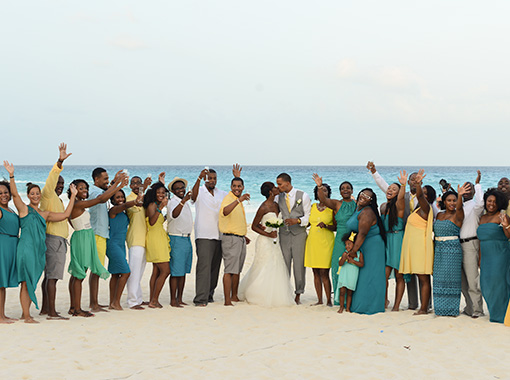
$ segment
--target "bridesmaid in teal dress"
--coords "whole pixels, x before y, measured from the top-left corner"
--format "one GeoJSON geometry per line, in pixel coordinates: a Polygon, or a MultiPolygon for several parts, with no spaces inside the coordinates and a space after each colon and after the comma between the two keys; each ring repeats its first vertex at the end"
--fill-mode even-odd
{"type": "Polygon", "coordinates": [[[351,311],[362,314],[373,314],[385,311],[385,233],[383,224],[378,211],[376,194],[370,189],[366,188],[359,193],[357,201],[357,209],[347,223],[347,227],[351,230],[358,233],[354,246],[348,253],[360,251],[364,254],[364,266],[359,269],[359,274],[357,286],[352,298],[351,311]]]}
{"type": "Polygon", "coordinates": [[[8,182],[2,181],[0,184],[0,323],[12,323],[16,320],[5,316],[6,287],[18,287],[16,264],[16,254],[18,241],[19,227],[19,217],[7,206],[11,198],[10,187],[8,182]]]}
{"type": "Polygon", "coordinates": [[[398,271],[400,263],[400,259],[404,230],[404,224],[403,220],[405,209],[405,188],[407,181],[407,175],[406,171],[401,171],[398,179],[400,184],[394,183],[389,186],[386,192],[387,202],[381,205],[381,216],[386,234],[386,307],[389,307],[388,290],[388,281],[392,271],[394,272],[396,282],[395,293],[395,299],[392,311],[399,311],[400,304],[405,290],[405,284],[403,275],[398,271]]]}
{"type": "Polygon", "coordinates": [[[22,200],[17,190],[14,178],[14,167],[5,160],[4,165],[10,176],[10,185],[13,201],[18,211],[20,219],[21,230],[20,237],[17,248],[17,271],[18,281],[21,285],[20,298],[22,309],[22,318],[27,323],[39,323],[30,316],[30,305],[32,301],[38,309],[37,299],[35,295],[35,289],[44,269],[46,260],[46,246],[45,242],[46,236],[46,221],[57,222],[64,220],[70,216],[76,194],[76,188],[72,189],[73,195],[64,213],[55,213],[48,211],[40,211],[39,204],[41,197],[41,191],[39,186],[31,183],[27,184],[27,194],[30,204],[26,205],[22,200]]]}
{"type": "MultiPolygon", "coordinates": [[[[335,218],[337,227],[331,263],[332,288],[335,294],[334,299],[338,300],[338,277],[339,261],[345,249],[345,246],[341,239],[343,235],[350,231],[347,227],[346,223],[354,213],[356,209],[356,202],[352,199],[353,187],[350,182],[345,181],[341,183],[339,188],[342,200],[329,199],[323,194],[319,194],[319,200],[334,211],[335,218]]],[[[318,186],[322,185],[322,179],[315,172],[312,177],[318,186]]],[[[337,300],[334,305],[338,305],[337,300]]]]}
{"type": "Polygon", "coordinates": [[[477,234],[480,241],[481,254],[480,271],[480,283],[482,294],[487,304],[491,322],[503,323],[510,297],[510,244],[508,240],[510,237],[510,219],[506,214],[502,213],[508,206],[508,200],[503,193],[495,189],[489,189],[484,196],[486,214],[481,216],[477,234]]]}

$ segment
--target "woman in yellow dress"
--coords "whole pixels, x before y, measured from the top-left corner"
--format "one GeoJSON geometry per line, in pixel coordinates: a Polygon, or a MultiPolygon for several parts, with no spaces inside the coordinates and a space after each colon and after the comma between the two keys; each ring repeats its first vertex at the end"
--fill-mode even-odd
{"type": "Polygon", "coordinates": [[[416,196],[420,206],[408,217],[403,240],[402,247],[399,272],[403,274],[417,274],[420,283],[421,299],[421,308],[414,314],[427,314],[429,302],[431,294],[431,284],[430,279],[433,272],[434,254],[433,233],[432,235],[434,221],[432,205],[436,197],[436,191],[430,186],[424,186],[422,189],[422,181],[425,176],[422,168],[415,176],[411,177],[413,182],[416,187],[416,196]]]}
{"type": "MultiPolygon", "coordinates": [[[[331,283],[329,273],[335,238],[333,233],[336,229],[336,223],[333,210],[329,208],[323,203],[319,202],[312,205],[309,219],[310,231],[306,243],[304,265],[313,269],[314,279],[314,283],[318,299],[318,302],[314,305],[319,305],[323,304],[322,291],[323,287],[325,292],[328,306],[332,306],[331,295],[331,283]]],[[[314,189],[315,200],[319,200],[318,191],[323,191],[329,199],[331,195],[331,188],[327,184],[323,184],[321,190],[316,186],[314,189]]]]}
{"type": "Polygon", "coordinates": [[[144,197],[143,207],[146,209],[146,224],[147,228],[146,241],[146,260],[153,263],[153,271],[150,280],[150,297],[149,308],[160,308],[164,307],[159,303],[159,296],[161,291],[170,272],[170,268],[169,264],[170,258],[170,240],[163,226],[164,218],[161,211],[166,205],[168,201],[167,196],[168,191],[161,180],[151,186],[144,197]]]}

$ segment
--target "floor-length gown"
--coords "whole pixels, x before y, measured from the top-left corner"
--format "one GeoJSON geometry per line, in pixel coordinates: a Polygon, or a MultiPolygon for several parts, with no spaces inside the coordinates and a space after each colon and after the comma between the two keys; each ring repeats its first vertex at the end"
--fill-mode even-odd
{"type": "Polygon", "coordinates": [[[0,218],[0,288],[18,287],[18,277],[16,265],[16,255],[18,242],[19,228],[20,224],[18,215],[12,212],[2,208],[2,215],[0,218]]]}
{"type": "Polygon", "coordinates": [[[29,296],[31,300],[38,310],[38,304],[35,292],[36,287],[45,267],[46,261],[46,246],[45,242],[46,236],[46,222],[42,216],[32,207],[28,206],[28,214],[24,217],[20,218],[21,232],[17,250],[17,262],[18,282],[26,282],[29,296]]]}
{"type": "Polygon", "coordinates": [[[434,262],[433,291],[433,301],[435,314],[439,316],[455,316],[459,315],[461,292],[461,275],[462,269],[463,253],[459,238],[460,228],[449,220],[435,220],[433,228],[436,239],[435,243],[434,262]],[[441,240],[445,238],[449,240],[441,240]]]}
{"type": "Polygon", "coordinates": [[[480,283],[482,294],[487,304],[490,316],[490,322],[496,322],[503,323],[509,302],[510,296],[510,281],[509,277],[510,263],[510,244],[500,225],[496,223],[485,223],[478,227],[477,234],[480,241],[481,254],[480,271],[480,283]]]}
{"type": "MultiPolygon", "coordinates": [[[[348,202],[343,200],[339,210],[335,215],[335,219],[337,224],[337,228],[331,262],[331,266],[332,288],[335,292],[334,297],[335,300],[339,299],[338,289],[337,291],[338,277],[339,261],[345,249],[345,245],[341,240],[344,234],[351,231],[347,227],[347,222],[356,210],[356,202],[352,201],[348,202]]],[[[334,302],[338,307],[338,301],[334,302]]]]}
{"type": "MultiPolygon", "coordinates": [[[[364,257],[364,266],[360,268],[356,290],[353,294],[351,307],[351,311],[362,314],[373,314],[385,311],[386,280],[385,273],[385,245],[380,233],[379,226],[376,224],[370,228],[360,249],[364,257]]],[[[359,224],[358,217],[361,211],[356,211],[348,221],[347,226],[349,229],[357,233],[359,224]]]]}
{"type": "MultiPolygon", "coordinates": [[[[260,235],[256,238],[255,247],[255,254],[252,266],[240,282],[238,295],[241,300],[245,300],[249,303],[267,307],[271,307],[290,306],[295,305],[292,286],[287,268],[283,258],[278,238],[275,239],[260,235]]],[[[268,219],[276,217],[274,211],[266,214],[262,218],[261,223],[263,226],[268,219]]],[[[272,228],[266,228],[266,232],[271,232],[272,228]]]]}

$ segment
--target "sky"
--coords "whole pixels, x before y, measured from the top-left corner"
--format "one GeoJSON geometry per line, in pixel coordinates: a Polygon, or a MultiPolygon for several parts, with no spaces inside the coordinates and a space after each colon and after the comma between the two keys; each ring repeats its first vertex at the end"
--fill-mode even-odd
{"type": "Polygon", "coordinates": [[[377,1],[227,0],[145,1],[91,0],[84,2],[57,0],[3,1],[0,16],[1,47],[0,74],[0,125],[2,132],[2,158],[18,164],[53,164],[59,142],[66,142],[73,155],[68,165],[189,165],[241,163],[245,165],[362,165],[371,159],[379,165],[423,165],[508,166],[510,129],[510,25],[510,1],[377,1]]]}

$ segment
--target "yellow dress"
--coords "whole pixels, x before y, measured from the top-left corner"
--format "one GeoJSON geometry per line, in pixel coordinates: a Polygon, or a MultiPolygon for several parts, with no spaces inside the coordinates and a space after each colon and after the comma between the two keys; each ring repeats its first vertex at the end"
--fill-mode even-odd
{"type": "Polygon", "coordinates": [[[433,212],[431,207],[429,212],[428,219],[424,220],[418,213],[419,208],[408,217],[405,230],[402,247],[399,272],[405,274],[426,274],[431,275],[433,271],[434,254],[433,235],[432,231],[433,225],[433,212]]]}
{"type": "Polygon", "coordinates": [[[148,216],[146,219],[147,232],[145,245],[146,249],[146,258],[147,262],[158,263],[170,262],[170,241],[169,237],[163,228],[164,218],[160,212],[156,223],[152,226],[150,225],[148,216]]]}
{"type": "Polygon", "coordinates": [[[333,210],[328,208],[322,211],[318,211],[317,204],[312,204],[309,221],[311,226],[308,237],[306,241],[305,256],[304,263],[305,267],[318,268],[326,269],[331,267],[331,261],[335,239],[334,232],[326,228],[320,228],[316,226],[321,222],[327,225],[332,225],[334,219],[333,210]]]}

